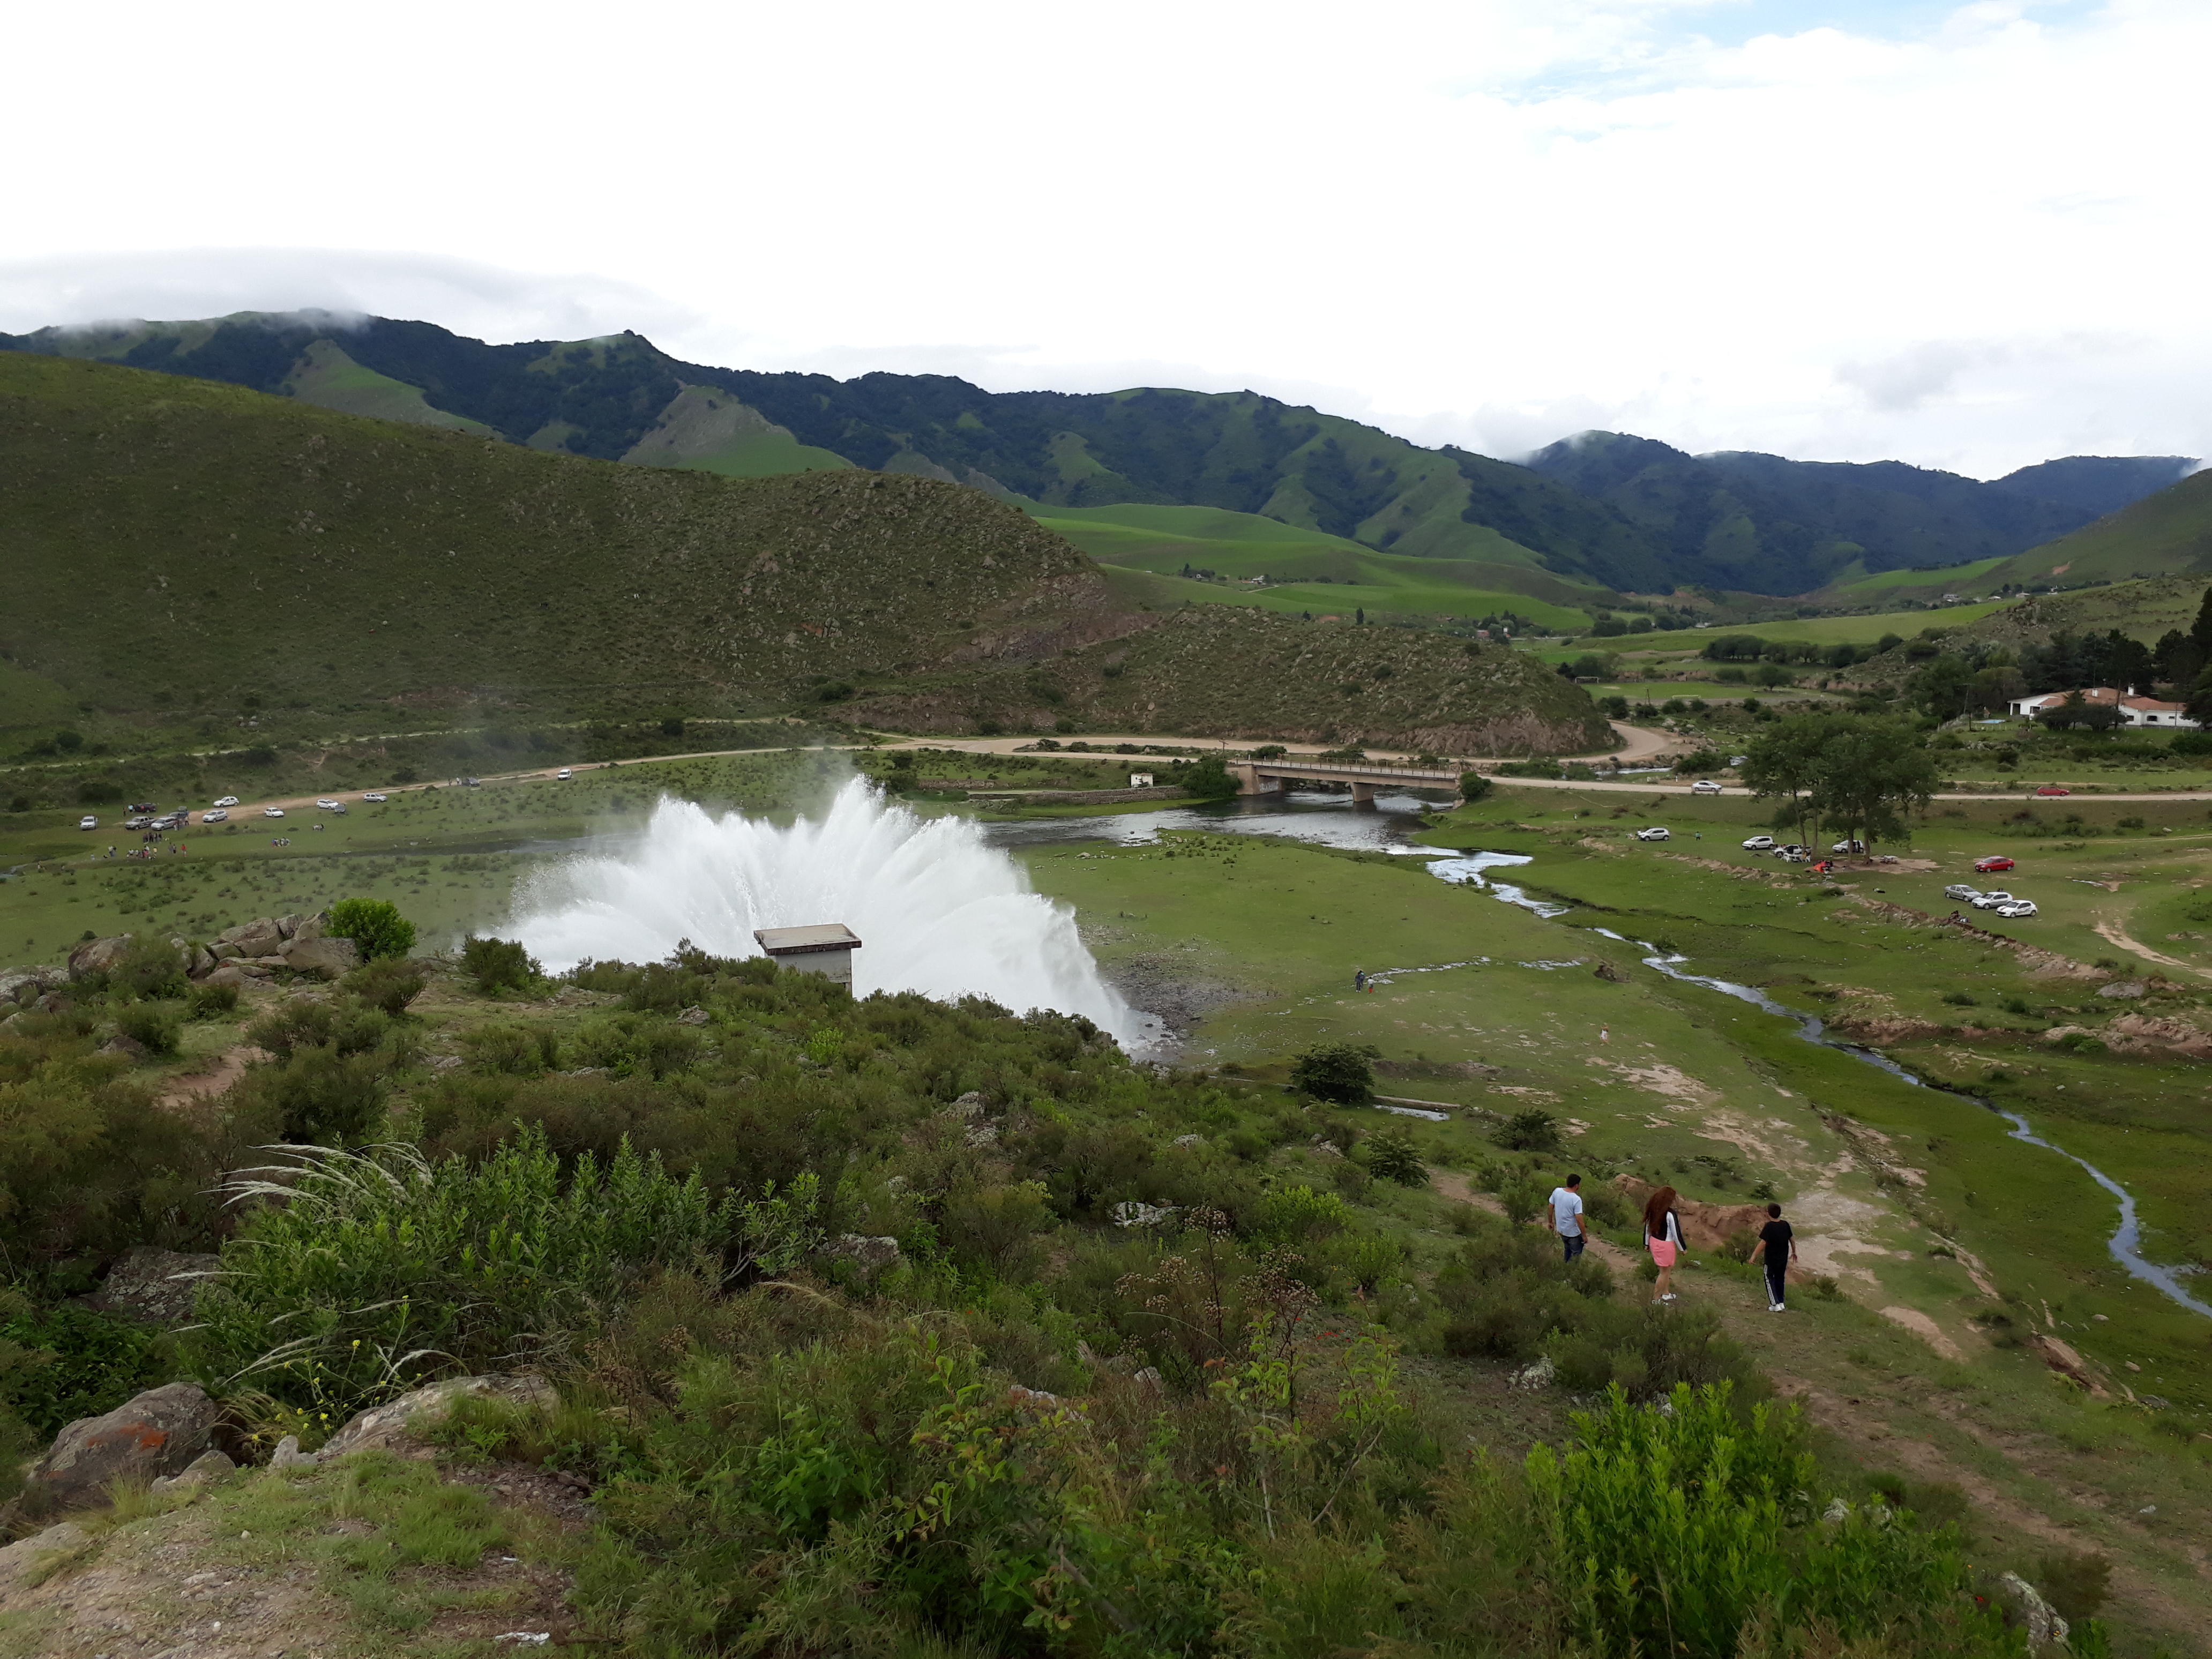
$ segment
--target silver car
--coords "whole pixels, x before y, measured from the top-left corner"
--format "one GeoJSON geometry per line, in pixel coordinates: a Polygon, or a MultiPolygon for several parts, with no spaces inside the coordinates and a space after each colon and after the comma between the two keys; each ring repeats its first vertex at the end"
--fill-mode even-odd
{"type": "Polygon", "coordinates": [[[2015,899],[1996,907],[1995,915],[2008,919],[2021,919],[2032,918],[2038,915],[2038,908],[2031,900],[2015,899]]]}
{"type": "Polygon", "coordinates": [[[1953,884],[1944,888],[1943,897],[1956,902],[1972,902],[1981,897],[1981,890],[1966,884],[1953,884]]]}
{"type": "Polygon", "coordinates": [[[1990,909],[2015,902],[2015,896],[2005,890],[1994,890],[1979,895],[1971,902],[1975,908],[1990,909]]]}

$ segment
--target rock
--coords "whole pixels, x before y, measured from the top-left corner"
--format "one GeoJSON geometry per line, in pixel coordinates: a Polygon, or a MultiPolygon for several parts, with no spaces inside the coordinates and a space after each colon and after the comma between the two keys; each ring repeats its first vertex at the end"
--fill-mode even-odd
{"type": "Polygon", "coordinates": [[[62,1012],[73,1006],[73,999],[61,990],[48,991],[39,996],[31,1006],[33,1012],[46,1014],[53,1014],[62,1012]]]}
{"type": "Polygon", "coordinates": [[[832,1261],[850,1261],[864,1276],[872,1277],[899,1264],[902,1255],[896,1238],[886,1236],[872,1237],[850,1233],[842,1235],[823,1252],[832,1261]]]}
{"type": "Polygon", "coordinates": [[[361,959],[359,947],[353,939],[343,938],[323,938],[302,939],[295,936],[284,945],[283,954],[283,963],[295,971],[318,973],[326,978],[335,978],[360,966],[361,959]]]}
{"type": "Polygon", "coordinates": [[[1156,1390],[1164,1388],[1164,1379],[1157,1368],[1147,1366],[1131,1373],[1130,1380],[1133,1383],[1146,1387],[1156,1390]]]}
{"type": "Polygon", "coordinates": [[[2140,999],[2147,994],[2148,987],[2144,981],[2118,981],[2100,987],[2096,994],[2102,998],[2124,1000],[2140,999]]]}
{"type": "Polygon", "coordinates": [[[1604,981],[1619,983],[1627,982],[1629,979],[1627,973],[1608,963],[1601,962],[1593,969],[1594,976],[1604,981]]]}
{"type": "Polygon", "coordinates": [[[42,994],[68,981],[66,969],[40,965],[0,969],[0,1004],[29,1004],[42,994]]]}
{"type": "Polygon", "coordinates": [[[0,1018],[0,1035],[8,1035],[24,1027],[28,1017],[23,1011],[9,1013],[5,1018],[0,1018]]]}
{"type": "Polygon", "coordinates": [[[541,1376],[489,1375],[447,1379],[413,1391],[386,1404],[362,1412],[348,1421],[325,1445],[319,1455],[325,1460],[358,1450],[393,1447],[409,1437],[412,1429],[430,1425],[447,1415],[455,1399],[465,1396],[501,1399],[526,1407],[547,1408],[556,1403],[555,1391],[541,1376]]]}
{"type": "Polygon", "coordinates": [[[443,1073],[457,1069],[465,1063],[461,1056],[447,1054],[436,1057],[430,1061],[430,1067],[434,1073],[443,1073]]]}
{"type": "Polygon", "coordinates": [[[287,1435],[280,1440],[271,1454],[268,1465],[270,1469],[276,1470],[296,1468],[313,1468],[319,1465],[319,1455],[301,1452],[297,1436],[287,1435]]]}
{"type": "Polygon", "coordinates": [[[2033,1586],[2015,1573],[2008,1572],[1999,1580],[2004,1589],[2017,1602],[2031,1652],[2049,1645],[2065,1645],[2069,1637],[2069,1625],[2033,1586]]]}
{"type": "Polygon", "coordinates": [[[702,1007],[693,1006],[684,1009],[677,1018],[676,1023],[685,1025],[698,1026],[708,1024],[711,1017],[702,1007]]]}
{"type": "Polygon", "coordinates": [[[143,1062],[149,1057],[150,1050],[143,1044],[125,1034],[118,1033],[103,1043],[97,1052],[102,1055],[122,1058],[135,1065],[143,1062]]]}
{"type": "Polygon", "coordinates": [[[216,959],[206,947],[195,945],[191,949],[186,963],[187,976],[195,979],[203,979],[216,968],[216,959]]]}
{"type": "Polygon", "coordinates": [[[97,939],[80,945],[71,951],[68,959],[68,978],[74,981],[106,971],[127,952],[135,936],[126,933],[97,939]]]}
{"type": "Polygon", "coordinates": [[[1188,1133],[1176,1138],[1172,1144],[1182,1147],[1191,1147],[1203,1146],[1205,1138],[1196,1133],[1188,1133]]]}
{"type": "Polygon", "coordinates": [[[250,972],[243,967],[229,962],[222,962],[209,973],[204,982],[210,985],[242,987],[256,982],[260,975],[250,972]]]}
{"type": "Polygon", "coordinates": [[[329,936],[330,912],[323,910],[297,923],[288,937],[295,942],[312,942],[329,936]]]}
{"type": "Polygon", "coordinates": [[[301,924],[303,919],[295,914],[273,919],[274,923],[283,939],[288,940],[294,938],[301,924]]]}
{"type": "Polygon", "coordinates": [[[211,1254],[185,1254],[142,1245],[130,1249],[114,1262],[99,1290],[76,1300],[86,1308],[149,1325],[169,1326],[183,1324],[191,1319],[193,1295],[200,1278],[213,1273],[220,1265],[220,1256],[211,1254]]]}
{"type": "Polygon", "coordinates": [[[246,957],[258,957],[273,954],[281,945],[284,937],[275,919],[259,918],[234,927],[218,936],[218,942],[232,946],[236,955],[246,957]]]}
{"type": "Polygon", "coordinates": [[[151,1479],[178,1474],[206,1451],[217,1407],[198,1387],[177,1382],[143,1393],[104,1416],[77,1420],[65,1426],[45,1455],[33,1466],[25,1486],[27,1494],[48,1508],[81,1508],[103,1502],[107,1485],[119,1479],[137,1477],[151,1479]]]}
{"type": "Polygon", "coordinates": [[[195,1460],[175,1477],[155,1479],[150,1489],[156,1493],[192,1491],[235,1470],[238,1465],[220,1449],[210,1449],[195,1460]]]}
{"type": "Polygon", "coordinates": [[[1152,1225],[1171,1220],[1177,1212],[1173,1206],[1157,1206],[1133,1200],[1125,1200],[1112,1206],[1109,1214],[1115,1224],[1125,1228],[1152,1225]]]}
{"type": "Polygon", "coordinates": [[[1539,1390],[1551,1387],[1556,1379],[1556,1367],[1549,1357],[1543,1357],[1510,1377],[1508,1386],[1517,1390],[1539,1390]]]}
{"type": "Polygon", "coordinates": [[[965,1134],[965,1145],[970,1148],[984,1148],[995,1146],[999,1140],[1000,1130],[997,1125],[987,1122],[970,1127],[965,1134]]]}
{"type": "Polygon", "coordinates": [[[226,939],[220,939],[207,946],[210,954],[216,962],[221,963],[243,954],[237,945],[226,939]]]}
{"type": "Polygon", "coordinates": [[[24,1577],[48,1559],[79,1548],[89,1540],[90,1534],[75,1522],[64,1522],[0,1549],[0,1595],[14,1587],[24,1577]]]}

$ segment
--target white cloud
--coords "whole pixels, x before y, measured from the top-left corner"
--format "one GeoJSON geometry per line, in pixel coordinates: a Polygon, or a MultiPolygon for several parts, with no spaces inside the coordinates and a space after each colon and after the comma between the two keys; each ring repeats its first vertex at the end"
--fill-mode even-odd
{"type": "MultiPolygon", "coordinates": [[[[1170,382],[1290,395],[1425,438],[1515,453],[1580,425],[1623,426],[1681,444],[1856,459],[1889,455],[1992,474],[2087,441],[2166,453],[2212,451],[2212,338],[2197,290],[2205,249],[2194,202],[2207,120],[2197,70],[2212,46],[2212,13],[2196,0],[2052,5],[1854,4],[1850,27],[1801,26],[1801,5],[1623,0],[1414,0],[1375,7],[1136,1],[1109,11],[1001,4],[801,8],[677,3],[622,16],[572,3],[386,6],[370,28],[345,14],[204,3],[106,9],[97,122],[76,76],[20,76],[0,112],[0,143],[19,159],[0,258],[0,329],[131,312],[362,307],[506,340],[637,328],[684,357],[753,366],[958,372],[998,389],[1170,382]]],[[[11,36],[18,62],[76,62],[82,15],[54,8],[11,36]]]]}

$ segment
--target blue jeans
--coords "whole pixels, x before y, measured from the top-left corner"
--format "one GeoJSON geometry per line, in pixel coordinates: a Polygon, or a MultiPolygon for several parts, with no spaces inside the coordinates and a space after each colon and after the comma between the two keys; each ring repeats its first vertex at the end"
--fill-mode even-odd
{"type": "Polygon", "coordinates": [[[1578,1233],[1572,1235],[1560,1235],[1564,1248],[1565,1262],[1572,1262],[1583,1253],[1586,1241],[1585,1235],[1578,1233]]]}

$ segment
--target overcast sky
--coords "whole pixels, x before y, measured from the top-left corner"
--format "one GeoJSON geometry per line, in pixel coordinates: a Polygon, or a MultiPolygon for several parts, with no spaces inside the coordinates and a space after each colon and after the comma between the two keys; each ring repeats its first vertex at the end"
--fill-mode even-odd
{"type": "Polygon", "coordinates": [[[389,0],[376,7],[96,3],[15,9],[0,143],[13,162],[0,222],[0,327],[316,306],[424,319],[496,341],[637,330],[684,358],[749,368],[952,372],[993,388],[1251,387],[1435,441],[1509,456],[1590,426],[1637,431],[1693,449],[1756,448],[1813,459],[1899,459],[1987,476],[2063,453],[2212,454],[2212,329],[2206,321],[2209,0],[1942,5],[1909,0],[1457,0],[1457,3],[776,4],[529,5],[389,0]]]}

